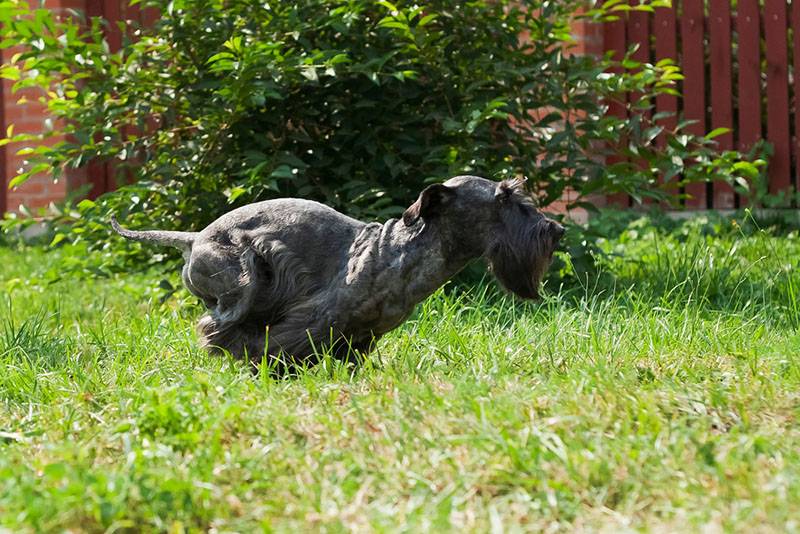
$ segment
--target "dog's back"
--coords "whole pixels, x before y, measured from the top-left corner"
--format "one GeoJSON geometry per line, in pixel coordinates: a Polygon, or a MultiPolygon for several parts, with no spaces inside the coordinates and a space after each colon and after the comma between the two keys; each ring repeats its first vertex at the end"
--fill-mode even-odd
{"type": "Polygon", "coordinates": [[[265,201],[247,205],[225,214],[199,233],[193,248],[213,247],[216,251],[221,247],[233,253],[233,257],[239,257],[245,248],[252,247],[264,254],[268,254],[266,247],[282,251],[298,258],[303,266],[314,266],[321,279],[330,278],[346,264],[348,251],[354,240],[365,224],[318,202],[301,199],[286,198],[265,201]]]}

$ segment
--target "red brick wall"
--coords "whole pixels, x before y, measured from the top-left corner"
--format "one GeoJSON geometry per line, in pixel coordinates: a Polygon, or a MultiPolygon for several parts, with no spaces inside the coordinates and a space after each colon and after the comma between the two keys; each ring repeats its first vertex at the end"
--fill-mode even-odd
{"type": "MultiPolygon", "coordinates": [[[[69,171],[64,178],[55,183],[49,174],[37,174],[21,185],[9,190],[6,185],[18,173],[18,169],[27,167],[26,156],[19,156],[15,153],[26,145],[20,144],[11,144],[0,148],[0,183],[3,187],[0,191],[0,210],[19,211],[21,204],[31,209],[46,206],[51,202],[63,199],[68,189],[76,187],[85,181],[85,170],[69,171]]],[[[42,133],[45,129],[45,122],[48,117],[46,107],[37,101],[43,93],[39,90],[27,89],[12,93],[13,82],[9,80],[0,80],[0,106],[3,110],[0,114],[0,125],[4,137],[8,127],[13,125],[14,133],[42,133]]],[[[68,9],[85,9],[85,0],[46,0],[45,6],[62,14],[68,9]]],[[[0,58],[5,63],[19,49],[0,50],[0,58]]],[[[54,142],[58,139],[54,138],[48,142],[54,142]]]]}
{"type": "Polygon", "coordinates": [[[573,36],[576,42],[576,46],[572,48],[571,53],[584,54],[588,54],[602,56],[605,50],[604,43],[604,30],[602,25],[583,20],[575,22],[573,26],[573,36]]]}

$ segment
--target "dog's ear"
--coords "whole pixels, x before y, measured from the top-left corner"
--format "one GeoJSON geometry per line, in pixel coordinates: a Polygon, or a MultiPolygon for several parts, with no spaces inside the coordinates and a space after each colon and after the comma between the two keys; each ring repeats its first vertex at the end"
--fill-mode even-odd
{"type": "Polygon", "coordinates": [[[402,217],[403,221],[406,226],[412,226],[421,218],[431,217],[437,213],[441,207],[447,203],[455,193],[451,188],[441,184],[433,184],[424,189],[416,201],[404,212],[402,217]]]}
{"type": "Polygon", "coordinates": [[[497,186],[495,192],[495,199],[501,202],[504,202],[511,198],[514,193],[518,191],[522,191],[524,189],[524,185],[527,179],[523,177],[511,179],[501,181],[497,186]]]}

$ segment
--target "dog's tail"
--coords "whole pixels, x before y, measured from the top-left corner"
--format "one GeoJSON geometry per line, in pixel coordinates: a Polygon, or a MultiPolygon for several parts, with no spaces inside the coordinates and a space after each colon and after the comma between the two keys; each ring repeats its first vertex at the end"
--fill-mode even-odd
{"type": "Polygon", "coordinates": [[[111,222],[112,228],[120,235],[131,240],[155,243],[160,245],[171,246],[187,251],[191,249],[193,242],[197,239],[198,233],[194,232],[162,231],[157,230],[149,231],[134,231],[126,229],[120,226],[115,216],[111,215],[111,222]]]}

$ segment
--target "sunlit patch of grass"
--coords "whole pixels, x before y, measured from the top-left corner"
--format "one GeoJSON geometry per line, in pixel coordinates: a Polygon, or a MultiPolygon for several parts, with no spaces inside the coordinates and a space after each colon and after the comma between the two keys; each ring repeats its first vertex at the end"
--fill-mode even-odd
{"type": "Polygon", "coordinates": [[[619,529],[692,530],[703,528],[789,532],[800,528],[800,336],[797,331],[798,235],[774,236],[768,230],[711,232],[692,222],[670,233],[637,224],[601,244],[608,252],[596,284],[565,286],[536,303],[516,302],[488,283],[468,290],[442,290],[421,305],[414,318],[379,342],[378,349],[359,370],[328,360],[290,380],[251,375],[246,366],[198,350],[192,321],[200,311],[183,292],[161,305],[155,278],[144,275],[43,285],[24,281],[26,272],[49,265],[53,258],[37,251],[0,251],[0,285],[6,289],[0,313],[0,526],[14,531],[199,530],[372,530],[443,531],[619,529]]]}

